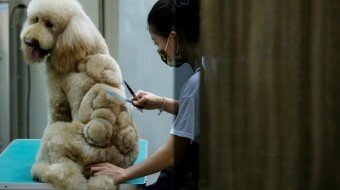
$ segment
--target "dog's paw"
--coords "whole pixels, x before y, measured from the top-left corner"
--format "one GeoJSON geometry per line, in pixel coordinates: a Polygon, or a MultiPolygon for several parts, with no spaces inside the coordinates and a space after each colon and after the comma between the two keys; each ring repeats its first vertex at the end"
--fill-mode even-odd
{"type": "Polygon", "coordinates": [[[34,163],[31,169],[31,175],[33,179],[33,180],[41,182],[45,182],[44,178],[42,177],[45,176],[45,173],[48,168],[49,165],[47,163],[43,162],[37,162],[35,163],[34,163]]]}
{"type": "Polygon", "coordinates": [[[75,190],[82,190],[86,189],[87,184],[87,180],[86,179],[83,175],[79,167],[80,166],[70,160],[69,162],[64,162],[53,164],[51,164],[46,172],[46,182],[52,184],[56,189],[75,190]]]}
{"type": "Polygon", "coordinates": [[[37,181],[43,183],[45,182],[43,179],[35,175],[32,176],[32,177],[34,181],[37,181]]]}
{"type": "Polygon", "coordinates": [[[93,176],[95,177],[91,177],[88,182],[88,190],[116,190],[116,186],[114,185],[113,180],[106,176],[93,176]]]}

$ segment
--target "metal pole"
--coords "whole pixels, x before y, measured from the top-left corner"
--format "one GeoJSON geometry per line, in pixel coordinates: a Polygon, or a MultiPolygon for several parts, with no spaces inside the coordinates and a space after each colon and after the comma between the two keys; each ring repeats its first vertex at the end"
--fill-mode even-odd
{"type": "Polygon", "coordinates": [[[99,29],[103,37],[105,38],[105,8],[104,10],[105,1],[103,0],[99,0],[99,29]]]}

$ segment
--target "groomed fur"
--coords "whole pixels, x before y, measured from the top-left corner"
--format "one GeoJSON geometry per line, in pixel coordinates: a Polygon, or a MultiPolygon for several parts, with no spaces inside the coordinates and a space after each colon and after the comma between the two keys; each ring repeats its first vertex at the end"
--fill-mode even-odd
{"type": "Polygon", "coordinates": [[[46,62],[46,69],[48,89],[49,111],[49,123],[45,130],[36,162],[32,167],[32,176],[36,179],[49,183],[59,189],[115,189],[112,180],[104,176],[92,177],[84,170],[84,166],[95,163],[104,162],[109,162],[122,167],[127,167],[134,162],[138,154],[138,135],[137,130],[124,103],[107,97],[107,90],[113,91],[125,98],[120,68],[113,58],[109,55],[107,45],[99,32],[76,0],[32,0],[27,11],[28,18],[21,33],[22,48],[25,60],[30,63],[46,62]]]}

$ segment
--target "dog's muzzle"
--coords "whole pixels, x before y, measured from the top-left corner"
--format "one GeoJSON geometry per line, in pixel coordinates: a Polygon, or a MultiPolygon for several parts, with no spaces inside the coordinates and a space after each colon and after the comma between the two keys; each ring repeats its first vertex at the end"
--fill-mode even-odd
{"type": "Polygon", "coordinates": [[[24,40],[25,45],[26,45],[33,48],[30,54],[30,58],[33,60],[37,60],[43,57],[49,53],[49,50],[42,49],[40,45],[39,41],[33,38],[31,38],[25,37],[24,40]]]}

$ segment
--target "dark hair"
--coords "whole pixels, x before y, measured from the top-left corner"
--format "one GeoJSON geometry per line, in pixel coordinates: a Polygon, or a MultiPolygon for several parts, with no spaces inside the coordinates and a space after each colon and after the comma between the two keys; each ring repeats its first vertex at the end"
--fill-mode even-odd
{"type": "Polygon", "coordinates": [[[199,13],[199,0],[158,0],[153,7],[149,13],[148,18],[148,22],[149,30],[157,35],[167,38],[172,30],[176,31],[186,42],[191,43],[197,43],[199,40],[200,20],[199,13]]]}

